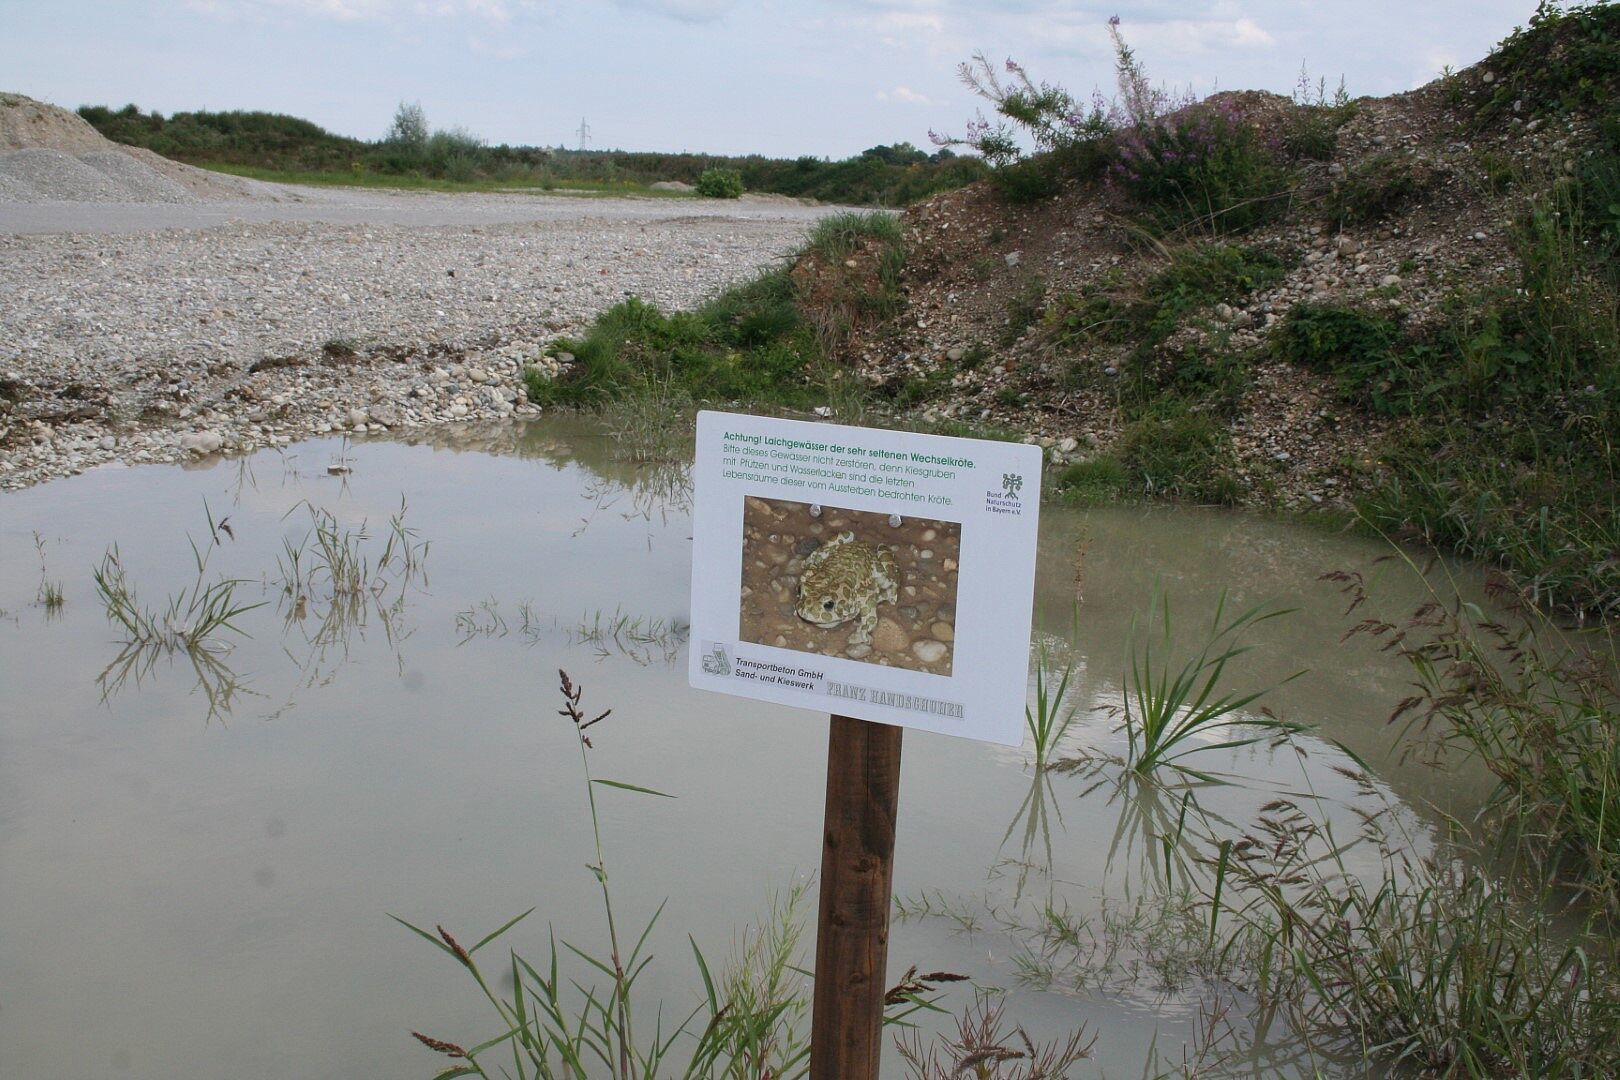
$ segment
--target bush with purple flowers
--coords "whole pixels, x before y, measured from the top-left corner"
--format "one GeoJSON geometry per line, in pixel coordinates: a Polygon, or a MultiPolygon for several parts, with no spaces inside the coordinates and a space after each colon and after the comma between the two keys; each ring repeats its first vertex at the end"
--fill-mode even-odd
{"type": "Polygon", "coordinates": [[[1285,204],[1293,183],[1290,171],[1281,165],[1281,147],[1268,144],[1231,102],[1200,102],[1192,92],[1154,84],[1122,34],[1117,14],[1107,22],[1116,60],[1116,96],[1108,100],[1097,90],[1084,105],[1059,85],[1034,80],[1021,65],[1008,58],[999,70],[982,52],[958,69],[963,83],[994,105],[999,120],[978,116],[960,137],[929,132],[937,146],[964,145],[978,152],[992,166],[997,184],[1014,199],[1026,200],[1054,194],[1063,179],[1102,177],[1148,209],[1153,226],[1166,231],[1193,225],[1213,233],[1236,231],[1266,218],[1285,204]],[[1033,149],[1027,152],[1019,136],[1020,129],[1033,149]]]}
{"type": "Polygon", "coordinates": [[[1240,111],[1231,103],[1210,101],[1189,105],[1170,115],[1124,129],[1114,138],[1114,160],[1107,173],[1107,182],[1120,186],[1132,199],[1149,209],[1153,223],[1166,231],[1196,225],[1211,233],[1234,232],[1254,225],[1286,207],[1293,185],[1291,174],[1240,111]]]}

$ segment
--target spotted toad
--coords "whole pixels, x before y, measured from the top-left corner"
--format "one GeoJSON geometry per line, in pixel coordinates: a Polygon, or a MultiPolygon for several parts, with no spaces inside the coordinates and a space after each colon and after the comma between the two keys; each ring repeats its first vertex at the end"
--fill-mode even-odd
{"type": "Polygon", "coordinates": [[[877,610],[880,602],[895,603],[898,595],[899,574],[891,549],[855,540],[853,532],[846,530],[805,558],[800,581],[797,615],[801,618],[824,629],[834,627],[852,619],[858,620],[848,643],[854,645],[869,643],[878,620],[877,610]]]}

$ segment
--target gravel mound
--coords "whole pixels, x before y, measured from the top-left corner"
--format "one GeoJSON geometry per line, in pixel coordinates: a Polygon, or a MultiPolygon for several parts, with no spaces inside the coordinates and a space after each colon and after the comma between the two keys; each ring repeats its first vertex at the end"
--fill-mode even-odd
{"type": "Polygon", "coordinates": [[[105,149],[111,144],[86,121],[75,113],[17,94],[0,92],[0,152],[29,148],[44,147],[76,153],[105,149]]]}
{"type": "Polygon", "coordinates": [[[32,191],[34,198],[51,201],[96,202],[139,201],[126,196],[124,186],[93,165],[66,151],[34,146],[0,155],[0,179],[16,179],[32,191]]]}
{"type": "Polygon", "coordinates": [[[78,160],[98,170],[122,190],[134,196],[125,201],[148,202],[191,202],[195,197],[185,187],[125,153],[115,150],[104,150],[82,154],[78,160]]]}
{"type": "Polygon", "coordinates": [[[16,94],[0,93],[0,203],[105,203],[142,204],[255,199],[267,196],[268,187],[175,163],[143,149],[122,146],[109,141],[75,113],[16,94]]]}

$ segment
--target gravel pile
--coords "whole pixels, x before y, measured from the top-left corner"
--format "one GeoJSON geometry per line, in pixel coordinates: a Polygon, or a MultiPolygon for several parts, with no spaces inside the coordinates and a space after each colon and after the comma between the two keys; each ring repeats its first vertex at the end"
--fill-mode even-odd
{"type": "Polygon", "coordinates": [[[800,206],[649,218],[646,203],[556,199],[573,209],[527,223],[359,226],[300,221],[252,223],[123,235],[0,235],[0,466],[0,489],[16,488],[106,462],[173,461],[342,430],[359,433],[532,413],[520,390],[526,366],[554,372],[571,360],[549,346],[558,336],[581,330],[600,311],[632,293],[668,309],[689,307],[788,254],[799,244],[811,214],[800,206]]]}
{"type": "Polygon", "coordinates": [[[75,113],[16,94],[0,93],[0,204],[151,204],[263,198],[263,186],[168,161],[143,149],[121,146],[108,140],[75,113]]]}

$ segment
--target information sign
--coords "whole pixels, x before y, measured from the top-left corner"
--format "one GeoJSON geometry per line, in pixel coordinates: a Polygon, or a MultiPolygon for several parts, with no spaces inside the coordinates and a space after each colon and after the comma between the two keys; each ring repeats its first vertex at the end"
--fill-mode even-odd
{"type": "Polygon", "coordinates": [[[702,411],[697,421],[690,682],[694,687],[906,727],[1014,745],[1023,738],[1042,458],[1036,446],[702,411]]]}

